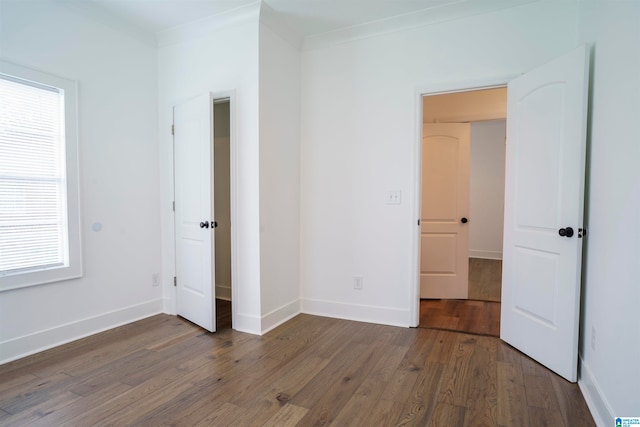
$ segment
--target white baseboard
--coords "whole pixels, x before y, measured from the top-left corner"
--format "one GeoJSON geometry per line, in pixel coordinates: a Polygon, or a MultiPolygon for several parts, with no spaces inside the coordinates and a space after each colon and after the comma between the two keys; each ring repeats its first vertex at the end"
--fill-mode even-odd
{"type": "Polygon", "coordinates": [[[261,333],[264,334],[300,314],[300,300],[297,299],[276,309],[262,316],[262,329],[261,333]]]}
{"type": "Polygon", "coordinates": [[[218,299],[226,300],[227,301],[231,301],[232,299],[232,293],[231,288],[230,286],[220,285],[216,285],[215,288],[215,297],[218,299]]]}
{"type": "Polygon", "coordinates": [[[397,309],[385,307],[341,303],[340,302],[310,299],[302,299],[301,300],[301,313],[365,322],[404,327],[410,327],[410,311],[407,309],[397,309]]]}
{"type": "Polygon", "coordinates": [[[300,300],[294,300],[260,317],[252,315],[237,313],[235,317],[235,322],[232,329],[242,332],[258,335],[262,335],[291,319],[300,313],[300,300]]]}
{"type": "Polygon", "coordinates": [[[76,321],[27,335],[5,341],[0,343],[0,364],[6,363],[27,356],[101,332],[163,312],[163,302],[160,298],[132,306],[76,321]]]}
{"type": "Polygon", "coordinates": [[[176,315],[176,310],[175,301],[174,299],[166,298],[166,297],[162,299],[162,301],[163,313],[172,315],[176,315]]]}
{"type": "Polygon", "coordinates": [[[597,426],[600,427],[607,427],[613,425],[614,419],[614,415],[613,410],[601,390],[597,382],[593,376],[588,366],[580,355],[580,367],[578,383],[580,389],[597,426]]]}
{"type": "Polygon", "coordinates": [[[240,313],[236,313],[234,317],[233,329],[237,331],[257,335],[261,335],[261,318],[258,316],[251,315],[240,313]]]}
{"type": "Polygon", "coordinates": [[[469,258],[479,258],[483,259],[502,260],[503,256],[503,252],[501,251],[493,251],[475,250],[469,249],[469,258]]]}

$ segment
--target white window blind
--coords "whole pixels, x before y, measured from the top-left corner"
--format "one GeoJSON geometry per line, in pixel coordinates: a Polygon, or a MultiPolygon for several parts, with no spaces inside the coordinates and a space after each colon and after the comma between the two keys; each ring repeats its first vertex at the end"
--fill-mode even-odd
{"type": "Polygon", "coordinates": [[[0,275],[19,273],[65,266],[69,263],[67,231],[67,214],[64,119],[64,90],[0,74],[0,275]]]}

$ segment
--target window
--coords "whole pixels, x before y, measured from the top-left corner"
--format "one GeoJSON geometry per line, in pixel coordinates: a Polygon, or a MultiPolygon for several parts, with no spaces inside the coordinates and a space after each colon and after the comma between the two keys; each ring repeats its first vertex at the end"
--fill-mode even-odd
{"type": "Polygon", "coordinates": [[[76,88],[74,82],[6,62],[0,61],[0,290],[4,290],[80,277],[82,272],[81,261],[78,191],[78,167],[76,117],[76,88]]]}

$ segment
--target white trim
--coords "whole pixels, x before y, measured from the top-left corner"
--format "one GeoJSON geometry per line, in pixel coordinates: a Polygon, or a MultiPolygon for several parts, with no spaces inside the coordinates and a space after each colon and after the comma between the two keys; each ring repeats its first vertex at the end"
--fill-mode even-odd
{"type": "Polygon", "coordinates": [[[489,259],[494,260],[502,260],[502,251],[495,251],[475,250],[469,249],[469,258],[489,259]]]}
{"type": "Polygon", "coordinates": [[[235,89],[227,91],[217,92],[213,94],[214,100],[227,98],[229,101],[229,127],[230,133],[229,137],[230,151],[230,209],[231,227],[230,231],[231,257],[231,293],[230,297],[232,302],[232,325],[233,329],[240,330],[235,327],[238,321],[237,316],[239,296],[238,284],[239,282],[239,275],[237,261],[237,244],[238,240],[237,235],[237,224],[239,224],[237,213],[237,183],[238,179],[237,154],[236,99],[236,94],[235,89]]]}
{"type": "Polygon", "coordinates": [[[300,308],[301,300],[294,300],[260,317],[241,313],[236,313],[233,322],[233,329],[242,332],[258,335],[262,335],[281,325],[301,313],[300,308]]]}
{"type": "Polygon", "coordinates": [[[126,324],[133,322],[158,314],[162,313],[162,299],[156,299],[139,304],[112,311],[95,316],[64,324],[48,329],[5,341],[0,343],[1,364],[5,363],[92,335],[126,324]]]}
{"type": "Polygon", "coordinates": [[[296,299],[262,316],[261,334],[264,334],[286,322],[299,314],[300,314],[300,300],[296,299]]]}
{"type": "Polygon", "coordinates": [[[496,0],[489,2],[478,2],[456,1],[442,5],[434,6],[392,17],[382,19],[318,34],[311,35],[304,38],[303,45],[304,50],[320,49],[336,45],[397,32],[409,30],[429,25],[468,18],[476,15],[493,12],[498,10],[521,6],[537,0],[496,0]]]}
{"type": "Polygon", "coordinates": [[[233,321],[232,325],[234,330],[255,335],[261,335],[261,318],[253,315],[241,313],[233,313],[233,321]]]}
{"type": "Polygon", "coordinates": [[[410,326],[415,327],[419,322],[420,288],[420,228],[417,224],[418,219],[421,218],[421,187],[422,165],[423,97],[431,95],[471,91],[501,87],[505,87],[515,76],[509,75],[498,77],[466,81],[452,82],[416,87],[415,92],[415,109],[414,120],[415,124],[414,173],[415,190],[412,202],[415,221],[411,225],[413,234],[409,276],[411,280],[409,288],[409,312],[410,326]]]}
{"type": "Polygon", "coordinates": [[[313,299],[303,299],[300,300],[302,313],[321,316],[357,321],[403,327],[409,327],[413,326],[410,321],[410,310],[377,306],[352,304],[334,301],[330,301],[313,299]]]}
{"type": "MultiPolygon", "coordinates": [[[[517,75],[510,74],[484,79],[477,79],[454,82],[448,82],[425,86],[420,86],[416,87],[416,92],[420,98],[421,101],[422,96],[436,95],[440,94],[466,92],[480,90],[506,87],[509,81],[513,80],[517,75]]],[[[420,124],[420,130],[422,127],[422,114],[419,116],[420,124]]],[[[422,113],[422,105],[420,104],[420,113],[422,113]]]]}
{"type": "Polygon", "coordinates": [[[162,312],[166,314],[172,315],[176,315],[175,300],[175,296],[173,299],[164,297],[163,299],[162,297],[162,312]]]}
{"type": "Polygon", "coordinates": [[[248,4],[226,12],[210,16],[175,27],[157,33],[157,46],[160,47],[183,42],[200,38],[210,36],[222,29],[249,22],[252,20],[259,21],[260,1],[255,2],[248,4]]]}
{"type": "Polygon", "coordinates": [[[409,201],[411,211],[415,214],[411,226],[411,231],[409,235],[413,236],[411,242],[411,250],[409,278],[410,278],[409,291],[409,299],[408,304],[410,315],[410,326],[417,327],[419,323],[420,309],[420,266],[421,246],[420,242],[421,236],[421,228],[418,222],[421,217],[421,200],[422,186],[421,171],[422,157],[423,103],[422,99],[423,95],[422,91],[416,89],[415,98],[416,105],[414,116],[414,121],[416,125],[414,129],[414,139],[416,142],[414,146],[414,178],[415,188],[412,200],[409,201]]]}
{"type": "Polygon", "coordinates": [[[83,276],[82,246],[80,189],[79,191],[80,175],[78,117],[78,88],[77,81],[71,80],[31,68],[0,60],[0,73],[21,79],[54,87],[62,90],[64,94],[64,117],[66,184],[66,203],[67,225],[68,265],[63,267],[40,270],[11,275],[3,275],[0,284],[0,291],[8,290],[79,278],[83,276]]]}
{"type": "Polygon", "coordinates": [[[579,358],[580,364],[578,384],[587,405],[598,427],[603,427],[612,425],[614,418],[614,412],[597,382],[593,376],[589,368],[580,355],[579,358]]]}

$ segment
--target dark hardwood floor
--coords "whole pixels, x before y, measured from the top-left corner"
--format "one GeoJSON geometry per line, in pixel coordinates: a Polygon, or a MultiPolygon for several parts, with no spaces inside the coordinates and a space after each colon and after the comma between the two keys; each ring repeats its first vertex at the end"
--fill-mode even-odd
{"type": "Polygon", "coordinates": [[[502,261],[476,258],[469,258],[469,282],[468,286],[469,300],[450,300],[430,299],[420,300],[420,314],[419,327],[446,330],[499,337],[500,327],[500,313],[502,261]]]}
{"type": "Polygon", "coordinates": [[[216,299],[216,330],[219,331],[232,328],[232,308],[231,301],[224,300],[220,299],[216,299]]]}
{"type": "Polygon", "coordinates": [[[462,300],[420,300],[420,312],[419,327],[426,328],[439,329],[499,337],[500,331],[500,311],[501,303],[497,302],[462,300]]]}
{"type": "Polygon", "coordinates": [[[0,426],[158,426],[169,425],[192,426],[374,426],[397,425],[434,426],[594,426],[578,386],[567,382],[497,339],[438,330],[399,328],[305,315],[300,315],[262,337],[241,333],[227,328],[211,334],[176,316],[158,315],[0,366],[0,426]]]}

